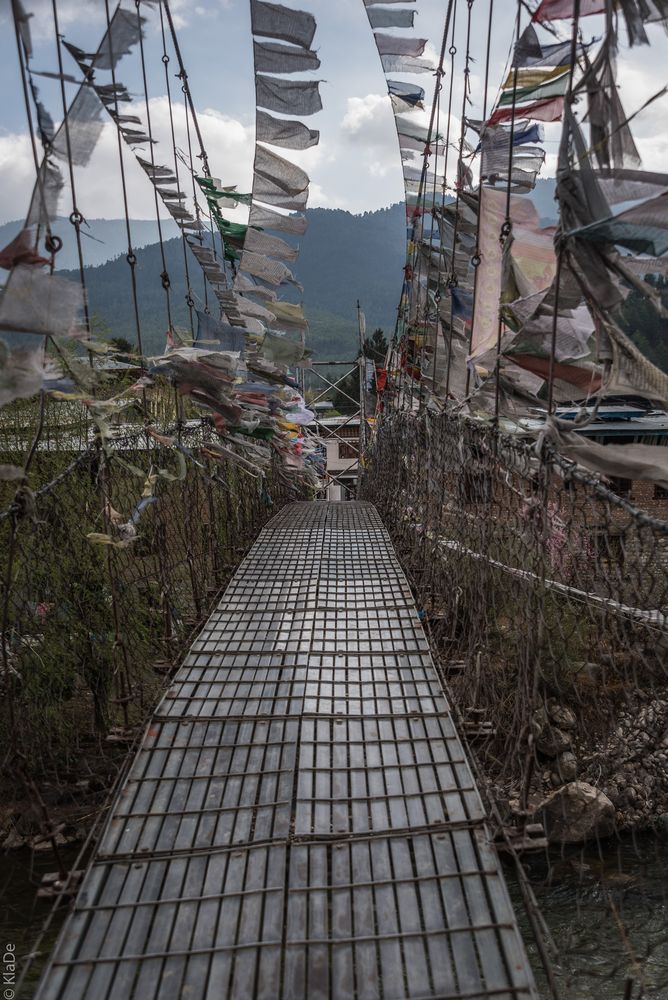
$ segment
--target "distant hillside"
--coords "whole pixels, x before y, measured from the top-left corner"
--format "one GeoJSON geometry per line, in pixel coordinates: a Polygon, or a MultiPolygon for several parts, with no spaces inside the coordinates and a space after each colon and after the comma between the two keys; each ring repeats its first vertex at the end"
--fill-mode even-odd
{"type": "MultiPolygon", "coordinates": [[[[320,359],[344,360],[357,351],[356,303],[359,298],[370,331],[380,325],[389,335],[393,332],[402,279],[405,239],[405,210],[402,203],[387,208],[354,216],[346,211],[318,208],[307,211],[309,226],[301,242],[301,254],[293,269],[304,290],[304,301],[311,329],[310,345],[320,359]]],[[[129,271],[125,258],[126,237],[124,220],[91,219],[84,241],[87,289],[92,314],[99,320],[101,335],[124,337],[136,343],[136,334],[129,271]]],[[[131,220],[133,242],[137,250],[137,280],[144,351],[156,354],[164,349],[167,322],[165,300],[160,278],[162,267],[155,220],[131,220]]],[[[183,249],[174,222],[167,220],[163,228],[167,266],[172,282],[172,321],[177,325],[188,326],[183,269],[183,249]]],[[[78,267],[71,225],[67,219],[59,219],[54,228],[64,239],[64,246],[56,261],[60,271],[78,267]]],[[[542,179],[531,196],[543,221],[555,220],[554,181],[542,179]]],[[[202,304],[203,288],[201,275],[193,257],[188,257],[197,305],[202,304]]],[[[21,227],[21,221],[0,225],[0,247],[7,243],[21,227]]]]}
{"type": "MultiPolygon", "coordinates": [[[[405,217],[403,204],[358,216],[338,210],[316,209],[308,211],[309,227],[303,239],[300,257],[294,267],[295,275],[304,287],[304,301],[311,329],[310,345],[321,359],[354,356],[357,348],[356,302],[359,297],[370,330],[379,325],[388,331],[394,330],[394,318],[400,292],[404,259],[405,217]]],[[[129,270],[124,254],[100,265],[86,269],[86,281],[91,312],[100,322],[103,335],[124,337],[136,343],[136,336],[129,270]]],[[[164,293],[160,278],[162,267],[159,245],[153,244],[138,250],[136,270],[140,316],[144,350],[151,353],[163,352],[167,325],[164,293]]],[[[187,326],[188,320],[183,273],[183,249],[179,238],[165,241],[165,253],[171,281],[172,320],[176,325],[187,326]]],[[[200,270],[190,256],[191,279],[198,306],[203,307],[203,285],[200,270]]]]}
{"type": "MultiPolygon", "coordinates": [[[[82,245],[85,264],[89,266],[96,266],[127,252],[126,222],[121,219],[90,219],[82,228],[82,245]]],[[[63,270],[78,268],[78,260],[73,227],[67,218],[58,218],[53,225],[54,232],[63,239],[63,247],[57,256],[57,268],[63,270]]],[[[131,220],[133,246],[141,248],[158,241],[157,224],[155,220],[131,220]]],[[[17,220],[0,225],[0,248],[9,243],[23,226],[23,221],[17,220]]],[[[161,220],[164,238],[172,238],[178,234],[178,228],[172,219],[161,220]]]]}
{"type": "MultiPolygon", "coordinates": [[[[319,360],[346,360],[355,356],[358,346],[356,307],[358,298],[366,316],[368,333],[380,325],[389,336],[393,332],[402,279],[405,241],[405,211],[402,203],[358,216],[341,210],[313,209],[307,211],[309,224],[294,271],[304,290],[304,299],[311,330],[309,344],[319,360]]],[[[87,263],[86,278],[90,305],[100,336],[122,336],[134,344],[137,340],[126,246],[125,221],[94,219],[88,230],[95,239],[85,236],[84,251],[87,263]]],[[[137,249],[137,283],[144,352],[163,353],[167,326],[165,297],[161,282],[162,263],[154,220],[132,220],[133,243],[137,249]]],[[[668,372],[668,356],[662,322],[639,293],[632,292],[625,304],[621,318],[624,329],[649,359],[668,372]]],[[[172,286],[172,322],[179,326],[188,327],[181,239],[169,237],[164,245],[172,286]]],[[[554,179],[540,179],[531,196],[543,225],[555,223],[554,179]]],[[[67,219],[58,219],[54,230],[64,236],[64,246],[57,259],[60,270],[78,267],[71,225],[67,219]]],[[[203,305],[203,282],[197,263],[189,254],[193,290],[198,306],[203,305]]],[[[14,237],[23,224],[18,221],[0,225],[0,248],[14,237]]],[[[664,303],[668,308],[668,284],[662,278],[656,282],[664,303]]],[[[164,236],[172,237],[178,229],[171,220],[164,223],[164,236]]]]}
{"type": "Polygon", "coordinates": [[[305,302],[310,314],[312,308],[347,317],[356,326],[356,305],[358,298],[366,316],[368,327],[382,326],[387,331],[393,331],[403,276],[402,269],[405,262],[405,244],[406,218],[403,204],[357,216],[341,210],[313,209],[308,212],[309,227],[303,239],[302,250],[294,270],[304,288],[305,302]]]}

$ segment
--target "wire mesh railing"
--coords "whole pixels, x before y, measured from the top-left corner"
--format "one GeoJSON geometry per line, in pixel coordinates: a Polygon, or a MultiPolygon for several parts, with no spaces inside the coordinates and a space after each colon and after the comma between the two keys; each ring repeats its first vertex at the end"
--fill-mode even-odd
{"type": "Polygon", "coordinates": [[[469,721],[489,730],[482,755],[490,775],[518,794],[523,805],[576,777],[588,778],[612,798],[617,826],[636,826],[662,815],[668,802],[665,748],[657,747],[657,786],[640,803],[620,787],[615,769],[622,753],[619,718],[647,714],[647,703],[665,687],[668,640],[668,523],[640,510],[577,467],[553,454],[539,455],[529,443],[495,433],[491,428],[444,414],[415,416],[398,413],[385,416],[366,465],[362,494],[377,504],[414,581],[434,640],[450,673],[450,690],[469,721]]]}
{"type": "MultiPolygon", "coordinates": [[[[118,429],[111,445],[74,440],[57,452],[36,450],[26,482],[12,489],[12,498],[0,513],[1,726],[5,775],[15,788],[17,776],[24,778],[34,796],[45,782],[67,782],[80,757],[95,756],[91,742],[129,741],[178,663],[188,637],[204,618],[262,525],[287,501],[301,496],[299,479],[290,480],[276,464],[260,475],[251,475],[232,458],[210,461],[205,454],[212,432],[204,422],[193,422],[176,431],[178,448],[147,435],[141,427],[118,429]]],[[[45,819],[41,836],[54,833],[45,819]]]]}

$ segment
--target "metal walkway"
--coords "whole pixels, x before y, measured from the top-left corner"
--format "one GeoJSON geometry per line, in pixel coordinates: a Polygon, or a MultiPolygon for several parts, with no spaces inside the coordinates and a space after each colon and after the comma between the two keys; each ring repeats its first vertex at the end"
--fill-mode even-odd
{"type": "Polygon", "coordinates": [[[374,507],[364,503],[299,503],[284,509],[263,531],[190,651],[154,716],[37,992],[38,1000],[177,1000],[275,1000],[446,998],[526,1000],[537,995],[495,850],[489,844],[481,801],[436,674],[406,579],[374,507]]]}

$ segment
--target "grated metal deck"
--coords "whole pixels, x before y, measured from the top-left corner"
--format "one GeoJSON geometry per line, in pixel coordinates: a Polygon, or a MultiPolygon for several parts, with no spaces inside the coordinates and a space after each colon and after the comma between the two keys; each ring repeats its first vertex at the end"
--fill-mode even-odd
{"type": "Polygon", "coordinates": [[[409,588],[375,508],[361,503],[297,503],[285,509],[264,529],[199,636],[153,717],[38,990],[39,1000],[177,1000],[276,1000],[439,998],[526,1000],[538,996],[496,855],[489,843],[481,801],[437,677],[409,588]]]}

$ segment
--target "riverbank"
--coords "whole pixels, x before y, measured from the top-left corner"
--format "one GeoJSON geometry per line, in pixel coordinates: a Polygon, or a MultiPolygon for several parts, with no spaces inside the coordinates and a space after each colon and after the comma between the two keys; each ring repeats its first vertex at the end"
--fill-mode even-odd
{"type": "Polygon", "coordinates": [[[535,778],[530,797],[530,809],[537,819],[544,819],[550,841],[558,843],[573,843],[620,834],[668,829],[668,687],[659,687],[648,693],[638,690],[628,695],[607,720],[604,731],[588,722],[587,714],[550,697],[534,714],[533,738],[536,756],[535,778]]]}
{"type": "Polygon", "coordinates": [[[50,833],[59,849],[82,843],[98,820],[119,772],[128,759],[128,750],[133,737],[132,733],[121,735],[112,733],[106,740],[93,737],[83,741],[67,767],[45,776],[37,785],[28,785],[18,779],[11,781],[6,774],[0,786],[0,850],[4,853],[28,849],[42,855],[53,855],[50,833]]]}
{"type": "MultiPolygon", "coordinates": [[[[668,893],[665,873],[668,867],[668,837],[648,834],[609,839],[601,844],[525,856],[524,861],[540,911],[554,944],[553,966],[561,1000],[640,1000],[664,1000],[668,995],[668,893]]],[[[506,876],[535,972],[540,996],[550,996],[535,946],[532,942],[528,918],[521,904],[521,895],[512,869],[509,865],[506,876]]]]}

